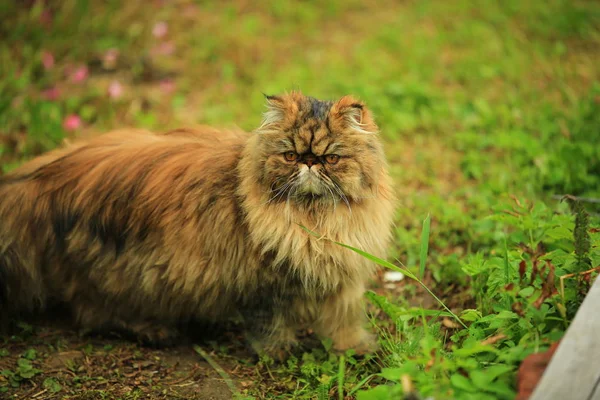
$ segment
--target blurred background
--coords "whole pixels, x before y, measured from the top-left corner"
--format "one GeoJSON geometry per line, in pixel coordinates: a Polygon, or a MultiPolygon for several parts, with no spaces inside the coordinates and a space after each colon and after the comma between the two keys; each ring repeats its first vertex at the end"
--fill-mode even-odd
{"type": "MultiPolygon", "coordinates": [[[[448,232],[470,231],[473,217],[491,210],[501,196],[522,195],[555,203],[558,195],[600,196],[600,5],[597,1],[543,0],[357,1],[194,1],[38,0],[12,1],[0,0],[0,166],[6,173],[24,160],[74,138],[123,127],[143,127],[162,131],[190,124],[235,125],[250,130],[259,125],[264,107],[263,93],[275,94],[294,89],[322,99],[335,99],[349,93],[359,97],[373,110],[382,132],[400,200],[399,226],[414,227],[430,211],[448,232]]],[[[395,254],[411,265],[416,256],[405,245],[395,254]]],[[[398,242],[415,242],[411,230],[398,229],[398,242]]],[[[439,232],[442,246],[465,240],[439,232]]]]}
{"type": "MultiPolygon", "coordinates": [[[[600,248],[587,245],[590,261],[577,268],[571,266],[573,220],[560,196],[567,194],[583,197],[592,221],[598,222],[600,187],[600,3],[596,0],[344,0],[318,1],[66,0],[0,0],[0,170],[6,173],[25,160],[75,138],[125,127],[141,127],[160,131],[192,124],[235,125],[250,130],[258,126],[265,108],[263,95],[298,89],[314,97],[333,100],[350,93],[361,98],[373,111],[379,126],[399,197],[394,248],[389,257],[418,270],[421,228],[425,216],[431,215],[430,245],[426,271],[421,270],[423,281],[453,309],[466,309],[465,321],[481,320],[479,327],[456,335],[472,344],[501,328],[509,337],[505,388],[496,389],[502,399],[515,394],[514,368],[531,346],[529,338],[556,338],[556,329],[534,310],[517,323],[503,327],[498,304],[514,304],[501,289],[517,276],[522,261],[543,254],[557,266],[557,276],[600,264],[600,248]]],[[[470,391],[447,378],[448,364],[428,372],[430,348],[422,350],[421,313],[413,325],[407,323],[412,317],[403,310],[404,330],[393,345],[397,355],[385,365],[418,365],[409,373],[424,389],[470,391]],[[410,358],[416,354],[426,354],[423,359],[410,358]]],[[[297,386],[293,379],[306,383],[308,397],[313,387],[326,387],[322,376],[338,374],[336,365],[314,363],[308,368],[287,370],[264,389],[266,375],[248,378],[251,391],[284,391],[297,386]]],[[[403,306],[438,307],[419,286],[408,282],[385,284],[384,296],[403,306]]],[[[437,325],[426,334],[436,338],[439,352],[447,342],[446,326],[437,325]]],[[[384,298],[371,297],[386,314],[395,309],[384,298]]],[[[457,366],[476,370],[485,364],[473,359],[457,366]]],[[[571,316],[582,297],[565,303],[571,316]]],[[[548,313],[557,321],[566,316],[552,308],[548,313]]],[[[379,324],[401,327],[378,314],[379,324]]]]}
{"type": "Polygon", "coordinates": [[[442,208],[442,215],[472,207],[488,209],[495,195],[508,192],[530,195],[600,195],[600,3],[593,1],[548,0],[354,1],[194,1],[0,0],[0,166],[7,172],[26,159],[77,136],[100,133],[116,127],[143,127],[159,130],[200,123],[253,129],[259,124],[264,107],[263,93],[274,94],[293,89],[324,99],[335,99],[349,93],[361,97],[374,112],[386,143],[386,149],[405,209],[413,211],[416,203],[431,211],[442,208]]]}

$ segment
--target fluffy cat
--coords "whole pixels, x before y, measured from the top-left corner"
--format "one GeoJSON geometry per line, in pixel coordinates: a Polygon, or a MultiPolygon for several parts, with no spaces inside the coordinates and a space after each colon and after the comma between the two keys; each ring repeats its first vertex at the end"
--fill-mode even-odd
{"type": "Polygon", "coordinates": [[[384,258],[391,230],[394,199],[378,129],[365,105],[348,95],[335,102],[322,101],[294,92],[279,96],[267,96],[267,109],[262,125],[252,133],[207,128],[181,129],[159,134],[141,130],[115,131],[42,155],[0,179],[0,311],[3,316],[38,310],[56,302],[68,305],[77,324],[86,330],[118,329],[132,332],[145,341],[163,341],[176,338],[179,326],[191,320],[219,320],[238,313],[246,318],[263,351],[274,351],[294,345],[296,328],[311,327],[319,336],[332,338],[336,350],[353,348],[362,353],[373,345],[363,325],[362,294],[376,266],[362,257],[326,239],[334,239],[384,258]],[[308,235],[303,226],[323,236],[308,235]]]}

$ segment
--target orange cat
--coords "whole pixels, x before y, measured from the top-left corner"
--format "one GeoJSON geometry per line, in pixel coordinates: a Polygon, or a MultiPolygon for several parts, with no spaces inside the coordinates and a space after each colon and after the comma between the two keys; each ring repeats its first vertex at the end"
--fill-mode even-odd
{"type": "Polygon", "coordinates": [[[312,327],[320,336],[332,338],[335,349],[366,351],[373,345],[364,327],[362,300],[365,284],[376,268],[370,261],[325,239],[337,240],[384,258],[392,229],[393,197],[383,151],[372,116],[364,104],[347,96],[334,103],[322,101],[296,93],[267,97],[268,107],[263,123],[253,134],[204,128],[196,130],[177,130],[161,134],[138,130],[116,131],[43,155],[0,179],[0,313],[37,310],[55,302],[68,304],[78,325],[86,329],[125,329],[150,342],[174,339],[181,324],[191,320],[218,320],[241,312],[253,332],[260,335],[265,352],[293,345],[297,328],[312,327]],[[308,234],[301,225],[324,236],[320,238],[308,234]]]}

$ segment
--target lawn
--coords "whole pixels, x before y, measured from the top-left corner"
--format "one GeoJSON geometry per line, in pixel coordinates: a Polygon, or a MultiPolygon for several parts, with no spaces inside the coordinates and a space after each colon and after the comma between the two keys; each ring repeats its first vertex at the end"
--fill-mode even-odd
{"type": "Polygon", "coordinates": [[[20,334],[0,340],[0,398],[71,399],[287,399],[448,399],[515,399],[519,388],[518,368],[527,356],[546,351],[564,335],[600,266],[600,3],[590,0],[477,0],[248,2],[106,0],[20,1],[0,0],[0,171],[6,172],[28,159],[71,139],[129,126],[162,130],[194,124],[256,128],[264,110],[264,95],[298,89],[317,98],[334,99],[351,93],[370,106],[380,127],[399,200],[395,220],[395,242],[381,272],[365,295],[372,331],[378,334],[381,351],[366,357],[329,353],[330,342],[319,343],[307,332],[306,345],[283,364],[249,355],[237,326],[225,326],[200,341],[160,350],[109,337],[81,337],[53,315],[20,324],[20,334]],[[384,272],[394,269],[403,272],[399,281],[384,272]]]}

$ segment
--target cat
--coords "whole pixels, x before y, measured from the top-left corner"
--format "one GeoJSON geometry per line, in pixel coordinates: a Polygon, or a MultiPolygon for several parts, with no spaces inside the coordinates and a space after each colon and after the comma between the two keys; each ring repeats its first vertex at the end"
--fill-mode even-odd
{"type": "Polygon", "coordinates": [[[395,199],[377,126],[365,104],[348,95],[336,101],[322,101],[295,91],[277,96],[266,96],[267,108],[261,125],[251,133],[205,127],[156,133],[137,129],[112,131],[39,156],[0,179],[0,311],[4,316],[39,310],[53,303],[67,304],[77,325],[87,331],[118,329],[133,333],[143,342],[160,343],[178,340],[181,325],[194,320],[217,321],[239,314],[249,323],[249,334],[262,352],[271,353],[295,346],[297,328],[310,327],[319,337],[332,339],[334,350],[355,349],[358,353],[371,351],[376,343],[364,326],[366,320],[362,299],[367,283],[377,267],[365,258],[332,242],[339,241],[384,258],[390,241],[395,199]]]}

